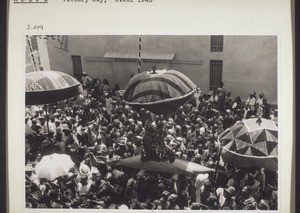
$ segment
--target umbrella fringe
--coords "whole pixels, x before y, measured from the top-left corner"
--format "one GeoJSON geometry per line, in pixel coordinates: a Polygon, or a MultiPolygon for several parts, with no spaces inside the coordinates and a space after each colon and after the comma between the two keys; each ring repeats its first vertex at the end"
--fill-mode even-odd
{"type": "Polygon", "coordinates": [[[192,95],[196,90],[195,88],[194,90],[193,90],[186,94],[182,96],[174,98],[171,98],[163,100],[159,100],[154,102],[144,103],[137,103],[133,102],[125,101],[124,102],[129,105],[145,106],[156,104],[169,103],[167,102],[178,101],[184,99],[192,95]]]}
{"type": "Polygon", "coordinates": [[[234,155],[246,158],[253,159],[253,158],[256,159],[278,159],[278,156],[251,156],[253,155],[249,156],[245,155],[234,152],[224,147],[222,149],[226,151],[224,152],[229,152],[234,155]]]}

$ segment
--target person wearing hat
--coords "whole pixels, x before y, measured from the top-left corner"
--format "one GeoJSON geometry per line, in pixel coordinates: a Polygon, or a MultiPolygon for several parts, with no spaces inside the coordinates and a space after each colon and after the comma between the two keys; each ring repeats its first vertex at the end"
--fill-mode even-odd
{"type": "Polygon", "coordinates": [[[244,118],[246,118],[246,119],[256,114],[256,100],[255,93],[253,92],[251,92],[247,100],[246,99],[245,107],[245,111],[244,118]]]}
{"type": "Polygon", "coordinates": [[[85,89],[89,86],[89,85],[92,80],[87,74],[88,73],[84,72],[82,74],[81,82],[84,90],[85,89]]]}
{"type": "Polygon", "coordinates": [[[25,172],[26,180],[33,182],[35,185],[39,186],[40,184],[40,182],[37,175],[36,174],[32,165],[33,164],[27,164],[25,168],[25,172]]]}
{"type": "Polygon", "coordinates": [[[258,99],[257,97],[256,103],[257,107],[261,106],[263,103],[263,98],[265,97],[264,93],[260,93],[258,99]]]}
{"type": "Polygon", "coordinates": [[[82,126],[78,129],[80,129],[78,133],[77,132],[76,137],[78,141],[79,146],[83,147],[88,146],[89,146],[90,142],[89,141],[89,137],[87,132],[87,128],[86,126],[82,126]]]}
{"type": "Polygon", "coordinates": [[[228,207],[233,210],[236,209],[235,194],[235,188],[231,186],[227,188],[221,188],[221,187],[216,190],[216,194],[218,198],[218,200],[219,208],[222,209],[226,207],[228,207]]]}
{"type": "Polygon", "coordinates": [[[65,144],[66,149],[66,153],[71,154],[71,146],[74,145],[75,141],[70,129],[69,129],[68,125],[64,124],[66,125],[63,125],[62,131],[64,136],[64,140],[63,140],[65,144]]]}

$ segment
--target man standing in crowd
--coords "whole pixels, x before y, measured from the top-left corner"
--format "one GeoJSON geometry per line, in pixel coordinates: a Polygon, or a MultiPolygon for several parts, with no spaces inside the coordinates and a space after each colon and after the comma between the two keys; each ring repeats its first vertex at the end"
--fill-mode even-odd
{"type": "Polygon", "coordinates": [[[83,72],[81,80],[81,83],[84,89],[86,89],[90,84],[92,80],[87,74],[86,72],[83,72]]]}
{"type": "Polygon", "coordinates": [[[245,104],[245,111],[244,118],[250,118],[251,116],[255,116],[256,114],[256,100],[255,93],[253,92],[251,92],[250,95],[245,104]]]}

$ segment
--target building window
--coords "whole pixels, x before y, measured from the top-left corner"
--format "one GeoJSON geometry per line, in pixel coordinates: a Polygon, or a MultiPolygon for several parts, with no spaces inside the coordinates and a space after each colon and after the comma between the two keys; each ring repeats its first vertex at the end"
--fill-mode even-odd
{"type": "Polygon", "coordinates": [[[224,36],[220,35],[222,36],[218,35],[213,35],[215,36],[211,36],[211,52],[223,52],[223,48],[224,36]]]}
{"type": "Polygon", "coordinates": [[[209,89],[212,91],[216,89],[218,89],[219,85],[219,81],[220,83],[222,80],[222,73],[223,61],[221,60],[210,60],[210,82],[209,89]]]}

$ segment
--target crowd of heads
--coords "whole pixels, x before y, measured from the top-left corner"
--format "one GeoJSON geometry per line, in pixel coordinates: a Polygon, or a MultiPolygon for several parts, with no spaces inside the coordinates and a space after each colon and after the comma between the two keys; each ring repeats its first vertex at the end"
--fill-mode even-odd
{"type": "Polygon", "coordinates": [[[271,210],[277,209],[277,172],[269,171],[259,168],[240,168],[224,163],[220,157],[222,144],[218,143],[218,136],[226,129],[231,127],[237,121],[252,117],[276,119],[276,114],[267,102],[266,97],[261,93],[257,98],[255,93],[251,93],[246,102],[242,102],[241,97],[232,98],[231,93],[226,91],[222,84],[211,93],[203,94],[198,87],[192,98],[174,113],[163,115],[156,115],[144,109],[136,110],[124,103],[119,85],[112,87],[107,80],[91,79],[86,74],[80,79],[84,89],[84,93],[75,98],[47,106],[27,106],[25,110],[25,127],[26,137],[25,148],[26,208],[67,208],[116,209],[231,209],[248,210],[252,209],[271,210]],[[135,169],[112,163],[125,158],[141,155],[141,161],[168,161],[172,163],[176,157],[214,169],[214,171],[206,174],[174,174],[145,170],[135,169]],[[41,178],[35,169],[43,157],[55,153],[69,155],[74,163],[66,175],[53,178],[45,177],[41,178]]]}

